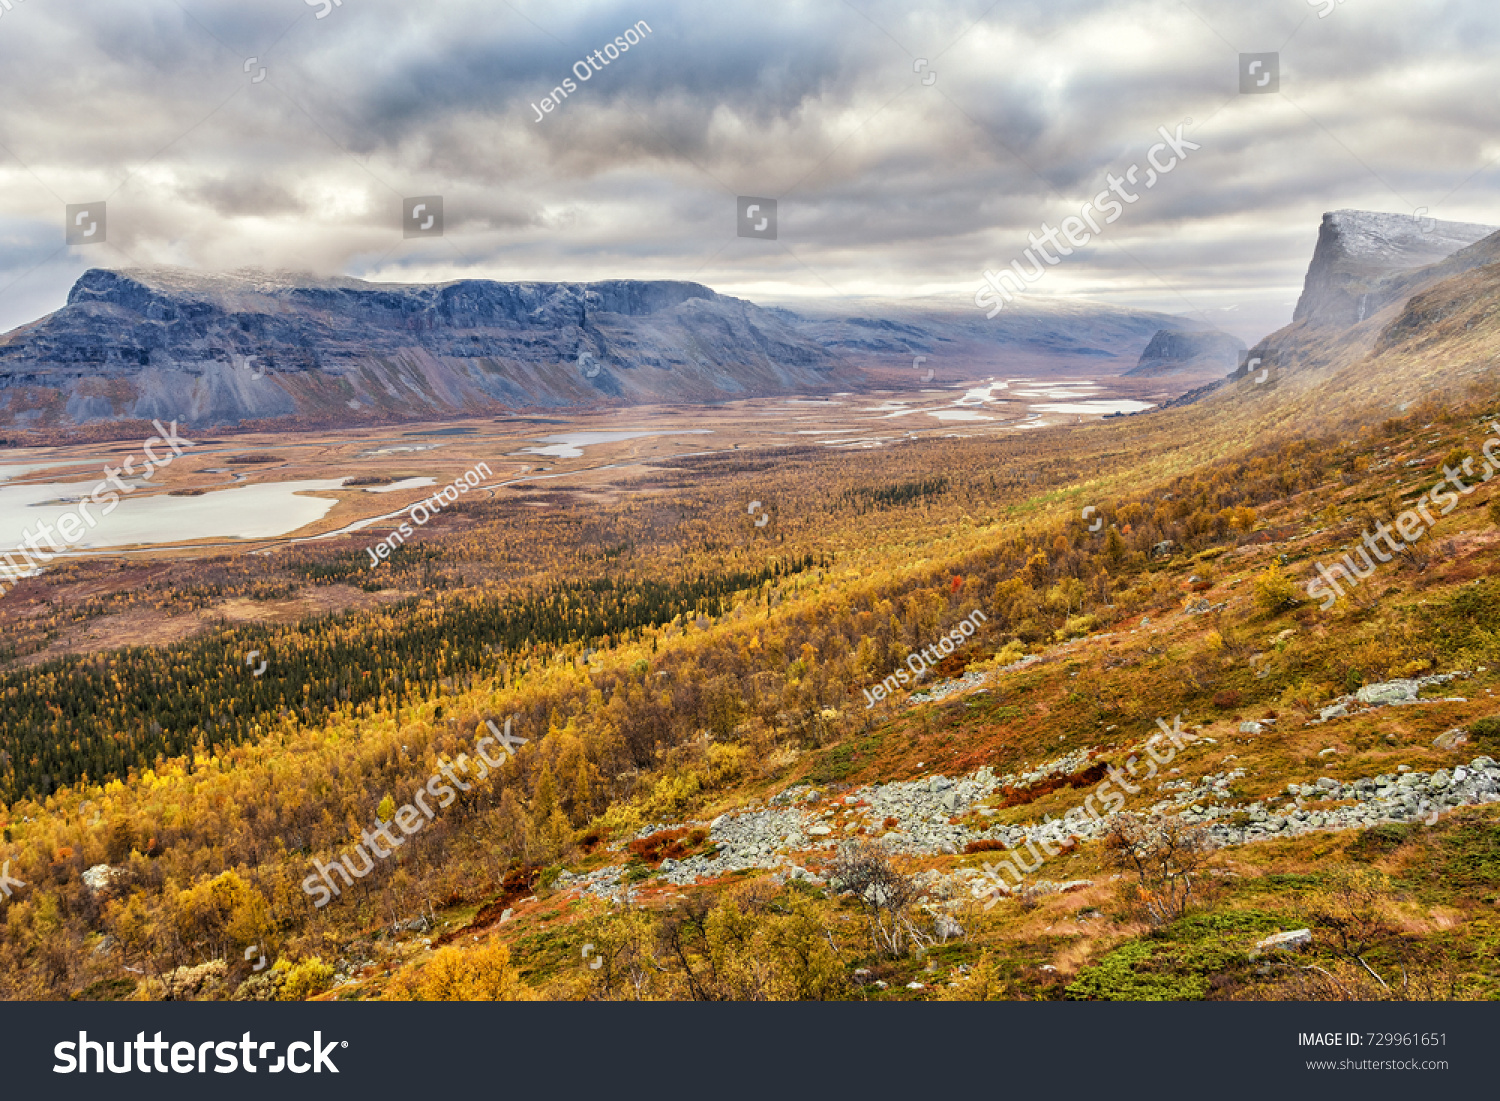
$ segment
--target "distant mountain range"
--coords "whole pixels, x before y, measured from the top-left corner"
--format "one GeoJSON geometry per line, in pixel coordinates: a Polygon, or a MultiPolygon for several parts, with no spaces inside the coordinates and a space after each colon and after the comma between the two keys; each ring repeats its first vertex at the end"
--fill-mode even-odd
{"type": "Polygon", "coordinates": [[[95,270],[78,279],[63,309],[0,337],[0,426],[47,428],[158,418],[205,426],[263,423],[338,424],[496,413],[519,409],[720,402],[743,398],[856,390],[896,378],[906,383],[917,355],[946,379],[987,371],[1119,373],[1134,364],[1155,331],[1195,325],[1171,315],[1075,302],[1020,303],[997,323],[948,304],[863,302],[804,310],[765,308],[690,282],[616,280],[593,283],[503,283],[473,279],[434,285],[392,284],[254,271],[207,275],[178,269],[95,270]]]}
{"type": "Polygon", "coordinates": [[[1192,403],[1255,370],[1343,369],[1370,355],[1421,340],[1424,330],[1491,295],[1488,266],[1500,263],[1500,235],[1493,226],[1340,209],[1325,215],[1292,323],[1246,350],[1236,338],[1183,317],[1073,300],[1022,298],[993,320],[947,300],[840,299],[757,305],[690,282],[616,280],[591,283],[503,283],[475,279],[423,286],[251,271],[212,275],[176,269],[85,272],[57,312],[0,337],[0,426],[34,430],[170,418],[198,428],[247,424],[334,425],[496,414],[522,409],[717,403],[747,398],[913,386],[931,376],[947,383],[989,374],[1048,376],[1131,376],[1183,388],[1221,377],[1167,404],[1192,403]]]}

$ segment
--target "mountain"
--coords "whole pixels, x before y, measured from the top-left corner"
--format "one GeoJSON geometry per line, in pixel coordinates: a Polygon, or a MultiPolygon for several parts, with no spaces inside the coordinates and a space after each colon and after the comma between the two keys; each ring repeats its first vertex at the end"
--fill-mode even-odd
{"type": "Polygon", "coordinates": [[[1292,323],[1250,348],[1247,358],[1280,368],[1348,365],[1375,348],[1381,332],[1397,317],[1408,300],[1446,279],[1500,259],[1500,243],[1494,226],[1424,219],[1385,213],[1343,210],[1325,214],[1292,323]]]}
{"type": "Polygon", "coordinates": [[[1497,231],[1500,227],[1342,209],[1324,215],[1317,244],[1293,318],[1321,326],[1349,326],[1361,321],[1403,294],[1403,274],[1435,264],[1497,231]]]}
{"type": "Polygon", "coordinates": [[[1134,364],[1151,334],[1164,327],[1192,328],[1193,322],[1163,314],[1082,303],[1019,304],[998,322],[933,300],[901,303],[854,300],[854,308],[765,308],[691,282],[618,280],[589,283],[503,283],[473,279],[433,285],[380,283],[249,270],[215,275],[175,269],[93,270],[80,277],[61,310],[0,337],[0,425],[34,428],[153,418],[175,419],[197,427],[257,421],[338,424],[491,413],[526,407],[558,408],[657,403],[685,404],[868,388],[897,366],[904,372],[885,381],[909,380],[913,353],[927,355],[946,381],[998,369],[1116,375],[1134,364]]]}
{"type": "Polygon", "coordinates": [[[520,406],[556,407],[608,403],[697,402],[848,387],[860,380],[859,372],[764,309],[693,283],[658,281],[506,284],[474,279],[434,285],[388,284],[249,271],[210,275],[174,270],[90,271],[79,278],[62,310],[0,338],[0,419],[25,424],[163,417],[200,425],[283,417],[316,422],[476,413],[520,406]]]}
{"type": "Polygon", "coordinates": [[[1137,365],[1142,352],[1157,331],[1207,328],[1190,318],[1093,302],[1028,296],[1009,305],[993,320],[969,306],[934,298],[891,300],[879,298],[800,301],[779,312],[802,333],[822,346],[870,367],[887,367],[910,373],[914,354],[926,355],[922,370],[932,370],[939,379],[971,378],[977,373],[1002,371],[1032,374],[1106,376],[1126,374],[1137,365]]]}
{"type": "Polygon", "coordinates": [[[1493,232],[1444,256],[1442,250],[1489,227],[1464,223],[1434,223],[1425,233],[1400,216],[1339,210],[1326,216],[1293,323],[1261,340],[1248,351],[1244,364],[1230,376],[1161,403],[1161,409],[1191,409],[1193,431],[1209,435],[1232,426],[1256,435],[1267,435],[1295,425],[1300,432],[1344,430],[1400,415],[1418,403],[1460,402],[1496,390],[1496,348],[1500,346],[1500,232],[1493,232]]]}
{"type": "Polygon", "coordinates": [[[1167,375],[1221,375],[1239,366],[1246,349],[1244,343],[1230,334],[1218,331],[1188,331],[1164,328],[1155,334],[1143,352],[1137,365],[1124,375],[1138,377],[1157,377],[1167,375]]]}

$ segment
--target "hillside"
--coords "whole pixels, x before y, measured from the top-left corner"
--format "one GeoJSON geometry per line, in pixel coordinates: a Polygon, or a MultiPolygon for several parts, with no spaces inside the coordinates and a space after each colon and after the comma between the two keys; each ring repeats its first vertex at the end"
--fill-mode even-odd
{"type": "MultiPolygon", "coordinates": [[[[3,674],[7,854],[29,891],[10,901],[0,981],[8,997],[1004,997],[1045,998],[1488,997],[1500,987],[1491,948],[1496,854],[1495,690],[1500,687],[1500,543],[1493,486],[1483,484],[1408,555],[1326,611],[1305,586],[1376,520],[1388,522],[1450,464],[1481,455],[1494,400],[1465,410],[1425,406],[1349,437],[1266,434],[1224,456],[1171,428],[1192,409],[1015,440],[935,440],[880,453],[783,452],[682,458],[646,480],[655,505],[598,508],[584,528],[571,493],[465,505],[393,559],[379,587],[398,603],[270,628],[236,627],[158,651],[51,662],[3,674]],[[375,871],[316,906],[307,883],[359,845],[361,824],[392,820],[445,762],[470,762],[490,722],[527,741],[375,871]],[[1192,895],[1160,912],[1165,883],[1118,863],[1087,800],[1190,831],[1192,895]],[[836,842],[882,840],[900,913],[850,895],[836,842]],[[766,531],[721,505],[749,484],[776,507],[766,531]],[[1253,958],[1267,937],[1307,928],[1305,956],[1253,958]],[[241,963],[247,936],[280,961],[267,977],[241,963]],[[236,657],[252,647],[273,659],[266,677],[248,678],[236,657]],[[891,680],[924,650],[933,669],[914,685],[891,680]],[[1367,941],[1352,955],[1336,930],[1353,913],[1367,941]]],[[[121,577],[119,595],[76,614],[111,615],[361,580],[358,547],[304,548],[261,563],[183,563],[121,577]]],[[[83,562],[18,588],[16,613],[43,631],[71,613],[51,595],[105,578],[104,564],[83,562]]]]}

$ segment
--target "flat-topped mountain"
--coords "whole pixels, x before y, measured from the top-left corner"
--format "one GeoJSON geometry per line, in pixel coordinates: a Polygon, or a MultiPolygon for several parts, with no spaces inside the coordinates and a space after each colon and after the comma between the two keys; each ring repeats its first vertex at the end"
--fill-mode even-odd
{"type": "Polygon", "coordinates": [[[1352,325],[1371,315],[1401,292],[1399,275],[1435,264],[1497,231],[1497,226],[1435,220],[1421,217],[1341,209],[1324,215],[1317,242],[1293,320],[1320,325],[1352,325]]]}
{"type": "Polygon", "coordinates": [[[858,371],[769,311],[694,283],[620,280],[595,283],[503,283],[474,279],[434,285],[391,284],[253,271],[208,275],[176,270],[90,271],[77,280],[64,309],[0,338],[0,419],[20,425],[161,417],[202,425],[281,417],[313,421],[428,416],[508,408],[655,402],[706,402],[790,392],[820,392],[847,387],[860,380],[858,371]]]}
{"type": "Polygon", "coordinates": [[[1500,261],[1500,234],[1495,227],[1470,223],[1445,222],[1402,215],[1343,210],[1325,214],[1292,323],[1263,339],[1248,352],[1248,358],[1279,368],[1347,366],[1375,349],[1383,331],[1400,316],[1408,301],[1453,277],[1500,261]]]}
{"type": "Polygon", "coordinates": [[[792,310],[779,310],[801,333],[862,366],[890,367],[911,374],[914,352],[925,355],[922,370],[932,369],[940,379],[953,380],[1001,370],[1029,374],[1118,375],[1129,373],[1156,332],[1165,329],[1184,331],[1205,327],[1192,318],[1080,299],[1021,296],[992,320],[966,302],[934,297],[897,300],[848,298],[796,302],[792,310]]]}

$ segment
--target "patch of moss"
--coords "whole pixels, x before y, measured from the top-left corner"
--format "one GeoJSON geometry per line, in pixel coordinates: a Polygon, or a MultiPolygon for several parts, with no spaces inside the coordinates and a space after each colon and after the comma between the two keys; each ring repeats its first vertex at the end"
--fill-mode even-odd
{"type": "Polygon", "coordinates": [[[1202,1000],[1215,988],[1232,984],[1253,966],[1240,943],[1280,928],[1278,916],[1257,910],[1227,910],[1192,914],[1142,940],[1126,944],[1104,957],[1099,963],[1083,970],[1066,991],[1068,998],[1087,1000],[1135,1001],[1202,1000]]]}
{"type": "Polygon", "coordinates": [[[1413,826],[1400,823],[1384,823],[1362,831],[1350,845],[1347,851],[1350,858],[1367,864],[1390,853],[1407,841],[1416,830],[1413,826]]]}
{"type": "Polygon", "coordinates": [[[1445,831],[1438,846],[1440,877],[1450,888],[1465,890],[1492,888],[1500,879],[1500,823],[1483,820],[1460,820],[1445,831]]]}
{"type": "MultiPolygon", "coordinates": [[[[1211,939],[1220,939],[1233,934],[1258,934],[1279,929],[1282,918],[1275,914],[1253,909],[1236,909],[1213,912],[1188,914],[1157,934],[1159,938],[1178,942],[1193,943],[1211,939]]],[[[1301,877],[1285,876],[1289,878],[1307,879],[1316,882],[1318,877],[1301,877]]]]}
{"type": "Polygon", "coordinates": [[[1208,991],[1208,978],[1194,973],[1183,974],[1170,967],[1161,968],[1153,945],[1143,942],[1133,942],[1111,952],[1098,964],[1083,970],[1066,989],[1068,998],[1084,1000],[1129,1001],[1164,1001],[1201,1000],[1208,991]]]}
{"type": "Polygon", "coordinates": [[[1471,738],[1488,746],[1500,745],[1500,716],[1491,716],[1477,720],[1470,725],[1468,731],[1471,738]]]}
{"type": "Polygon", "coordinates": [[[852,773],[855,767],[854,757],[855,747],[852,743],[845,743],[831,747],[821,755],[808,774],[808,779],[815,783],[830,783],[844,780],[852,773]]]}
{"type": "Polygon", "coordinates": [[[1252,881],[1251,885],[1278,891],[1309,889],[1318,886],[1322,879],[1315,875],[1288,873],[1272,873],[1252,881]]]}
{"type": "Polygon", "coordinates": [[[118,1001],[127,999],[134,994],[137,984],[134,980],[122,978],[99,980],[86,987],[75,996],[79,1001],[118,1001]]]}

